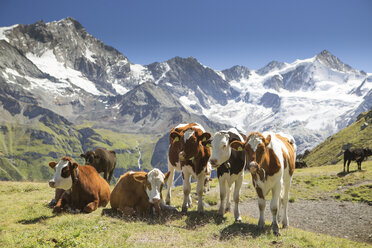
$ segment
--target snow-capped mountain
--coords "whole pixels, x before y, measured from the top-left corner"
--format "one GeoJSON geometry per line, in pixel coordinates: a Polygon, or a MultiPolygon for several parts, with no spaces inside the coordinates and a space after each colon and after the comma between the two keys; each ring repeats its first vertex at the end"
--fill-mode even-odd
{"type": "Polygon", "coordinates": [[[300,151],[314,146],[354,120],[358,114],[372,107],[372,75],[355,69],[343,63],[328,51],[323,51],[314,57],[289,63],[273,61],[260,70],[251,70],[242,66],[235,66],[226,70],[218,71],[203,65],[194,58],[184,58],[176,57],[163,62],[155,62],[149,65],[132,64],[123,54],[93,37],[74,18],[67,18],[62,20],[48,23],[41,21],[34,24],[0,28],[0,101],[3,107],[0,112],[3,116],[13,116],[22,115],[25,106],[36,105],[54,112],[74,123],[93,121],[99,127],[111,128],[123,132],[154,132],[162,135],[179,122],[199,121],[212,131],[229,126],[237,127],[246,133],[253,131],[277,130],[286,131],[294,135],[300,151]]]}

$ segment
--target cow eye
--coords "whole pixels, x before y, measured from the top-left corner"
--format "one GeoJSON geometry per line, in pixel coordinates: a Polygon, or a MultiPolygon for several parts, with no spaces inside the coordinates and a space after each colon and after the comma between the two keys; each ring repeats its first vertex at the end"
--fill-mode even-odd
{"type": "Polygon", "coordinates": [[[66,168],[63,168],[61,172],[61,176],[64,178],[68,178],[70,175],[70,173],[68,167],[64,167],[66,168]]]}

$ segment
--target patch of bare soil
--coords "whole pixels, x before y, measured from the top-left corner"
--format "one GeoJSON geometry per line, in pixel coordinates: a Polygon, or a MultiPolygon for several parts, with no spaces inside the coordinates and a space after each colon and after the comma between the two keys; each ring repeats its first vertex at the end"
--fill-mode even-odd
{"type": "MultiPolygon", "coordinates": [[[[340,202],[332,200],[321,201],[297,200],[296,202],[290,203],[288,207],[289,225],[294,227],[313,232],[326,234],[338,237],[345,238],[359,242],[372,243],[372,206],[364,203],[340,202]]],[[[257,200],[251,200],[240,204],[240,210],[242,215],[247,215],[258,219],[259,213],[257,200]]],[[[272,220],[272,216],[270,210],[270,201],[267,200],[265,212],[265,219],[271,222],[272,220]]]]}

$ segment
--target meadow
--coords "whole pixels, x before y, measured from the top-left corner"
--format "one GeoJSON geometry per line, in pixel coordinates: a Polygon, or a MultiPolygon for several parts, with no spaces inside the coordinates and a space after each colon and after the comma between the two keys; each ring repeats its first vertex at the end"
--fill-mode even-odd
{"type": "MultiPolygon", "coordinates": [[[[205,202],[211,207],[205,207],[205,214],[197,214],[195,200],[194,204],[187,214],[165,215],[160,217],[137,218],[120,216],[112,211],[109,205],[90,214],[73,214],[65,213],[58,215],[53,214],[48,204],[55,194],[46,182],[0,182],[0,247],[226,247],[230,246],[259,247],[372,247],[372,245],[303,230],[291,227],[287,229],[281,230],[281,236],[277,237],[272,234],[269,221],[262,232],[257,231],[257,219],[243,215],[243,223],[234,223],[233,213],[226,213],[224,218],[217,216],[218,197],[218,180],[212,180],[211,191],[205,195],[205,202]]],[[[342,174],[342,164],[308,168],[295,170],[292,186],[290,203],[300,200],[326,200],[362,202],[372,203],[372,160],[362,164],[363,172],[356,171],[354,162],[351,167],[352,174],[342,174]]],[[[250,179],[250,175],[246,175],[242,189],[241,202],[248,201],[256,198],[250,179]]],[[[182,187],[173,188],[172,204],[180,210],[182,201],[182,187]]],[[[196,186],[193,182],[193,193],[196,186]]]]}

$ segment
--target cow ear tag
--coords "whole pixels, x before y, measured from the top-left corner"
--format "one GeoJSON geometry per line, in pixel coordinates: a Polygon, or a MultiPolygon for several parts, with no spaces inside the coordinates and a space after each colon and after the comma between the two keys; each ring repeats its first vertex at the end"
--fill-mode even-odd
{"type": "Polygon", "coordinates": [[[243,151],[243,148],[240,146],[239,145],[238,151],[243,151]]]}
{"type": "Polygon", "coordinates": [[[175,141],[179,141],[179,137],[177,137],[173,140],[175,141]]]}
{"type": "Polygon", "coordinates": [[[209,142],[206,146],[207,147],[209,148],[210,146],[209,142]]]}
{"type": "Polygon", "coordinates": [[[206,141],[206,137],[204,137],[202,141],[206,141]]]}

